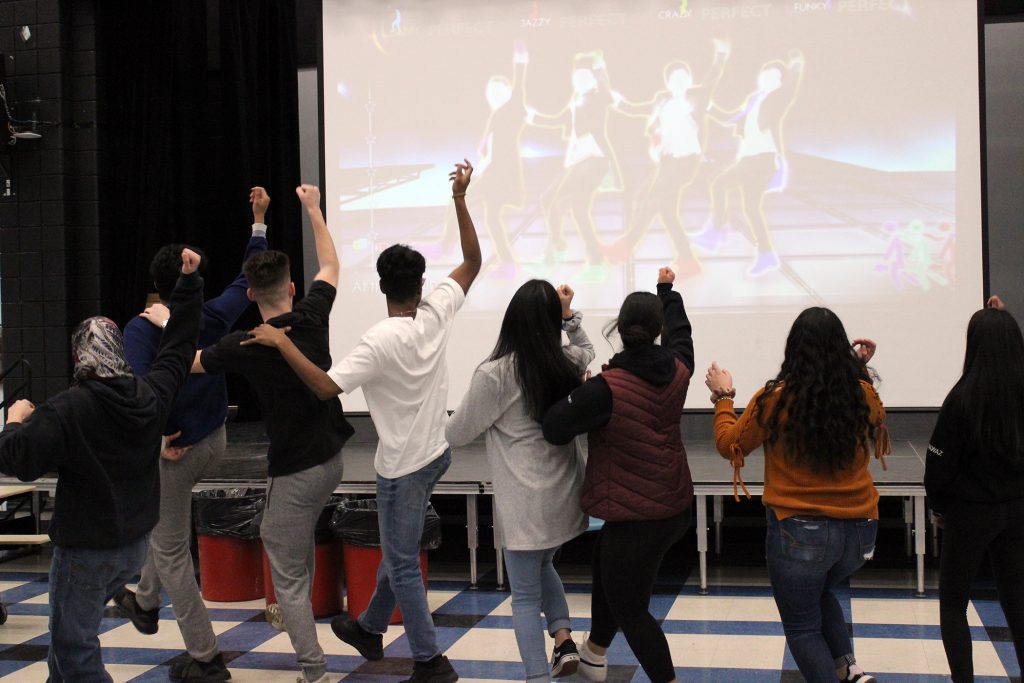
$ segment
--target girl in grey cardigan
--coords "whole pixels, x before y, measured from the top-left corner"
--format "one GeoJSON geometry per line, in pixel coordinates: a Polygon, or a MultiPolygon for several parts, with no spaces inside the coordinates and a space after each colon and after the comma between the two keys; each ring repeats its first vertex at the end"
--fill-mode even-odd
{"type": "Polygon", "coordinates": [[[494,502],[504,542],[504,554],[512,595],[513,625],[528,681],[546,681],[575,673],[579,657],[570,634],[569,614],[563,586],[551,560],[560,546],[586,530],[588,521],[579,506],[584,470],[583,460],[573,443],[559,446],[545,442],[540,421],[547,409],[575,389],[596,353],[581,326],[581,314],[571,310],[573,291],[567,284],[556,289],[546,281],[532,279],[519,288],[508,306],[495,349],[488,360],[477,368],[466,396],[447,424],[446,438],[453,447],[464,445],[485,432],[487,452],[493,470],[494,502]],[[543,633],[537,626],[543,611],[555,646],[550,669],[546,655],[543,633]],[[562,346],[562,330],[568,334],[570,344],[562,346]]]}

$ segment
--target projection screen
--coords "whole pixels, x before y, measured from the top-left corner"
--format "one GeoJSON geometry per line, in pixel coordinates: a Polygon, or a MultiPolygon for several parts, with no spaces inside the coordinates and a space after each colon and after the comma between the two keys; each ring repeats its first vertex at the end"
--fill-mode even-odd
{"type": "MultiPolygon", "coordinates": [[[[659,266],[672,265],[693,325],[697,367],[687,407],[710,407],[701,379],[712,359],[733,371],[742,403],[779,369],[788,328],[800,310],[825,305],[838,312],[850,336],[877,340],[876,370],[887,406],[937,407],[959,373],[967,318],[983,301],[978,9],[975,0],[865,0],[729,2],[417,0],[399,4],[365,0],[323,0],[324,161],[327,219],[342,256],[343,272],[331,325],[332,355],[339,360],[386,311],[373,265],[380,250],[395,242],[409,243],[427,256],[427,291],[461,260],[447,174],[464,157],[477,167],[468,197],[486,261],[453,330],[449,348],[450,408],[458,405],[475,367],[490,354],[510,295],[530,277],[571,284],[597,354],[595,372],[618,348],[601,333],[628,292],[654,289],[659,266]]],[[[366,410],[362,396],[342,397],[347,410],[366,410]]]]}

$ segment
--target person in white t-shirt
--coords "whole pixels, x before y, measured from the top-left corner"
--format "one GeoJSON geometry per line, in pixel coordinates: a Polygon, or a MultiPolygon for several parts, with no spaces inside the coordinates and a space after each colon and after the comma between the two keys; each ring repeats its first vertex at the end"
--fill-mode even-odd
{"type": "Polygon", "coordinates": [[[452,683],[459,678],[437,643],[418,558],[426,508],[432,491],[451,463],[451,452],[446,440],[448,376],[445,352],[453,321],[482,265],[479,241],[464,199],[473,169],[467,159],[450,174],[464,261],[427,296],[421,296],[426,262],[421,254],[405,245],[396,244],[381,252],[377,262],[380,287],[386,298],[388,317],[367,330],[358,345],[326,373],[307,360],[281,329],[262,325],[251,332],[254,342],[278,348],[293,369],[322,400],[362,387],[379,439],[376,455],[378,513],[383,557],[377,576],[377,586],[368,608],[354,621],[340,615],[331,622],[334,633],[371,661],[383,658],[382,636],[398,603],[415,665],[411,683],[452,683]]]}

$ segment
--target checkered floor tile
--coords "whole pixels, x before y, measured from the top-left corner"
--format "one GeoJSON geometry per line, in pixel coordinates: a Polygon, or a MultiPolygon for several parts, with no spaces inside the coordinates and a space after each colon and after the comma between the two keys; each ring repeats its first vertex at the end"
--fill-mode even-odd
{"type": "MultiPolygon", "coordinates": [[[[700,596],[691,581],[661,588],[652,600],[651,610],[663,623],[680,681],[751,683],[802,681],[787,647],[763,570],[717,570],[709,595],[700,596]]],[[[882,680],[915,683],[948,682],[948,670],[940,638],[937,595],[932,587],[926,599],[917,598],[889,570],[863,570],[840,597],[850,623],[858,659],[882,680]]],[[[429,595],[440,642],[464,681],[523,680],[513,629],[508,592],[469,589],[464,581],[432,581],[429,595]]],[[[0,629],[0,682],[41,681],[46,679],[47,623],[47,580],[44,557],[0,565],[0,597],[8,606],[10,618],[0,629]]],[[[263,601],[207,604],[234,682],[293,683],[298,669],[287,636],[274,630],[264,619],[263,601]]],[[[166,681],[169,664],[184,648],[170,608],[164,605],[159,635],[143,636],[109,610],[100,637],[108,670],[115,682],[166,681]]],[[[1005,620],[992,592],[982,589],[970,607],[977,683],[1004,683],[1021,680],[1005,620]]],[[[410,652],[402,627],[392,627],[385,638],[385,660],[368,663],[334,637],[325,619],[318,628],[333,681],[396,681],[408,676],[411,667],[410,652]]],[[[609,681],[639,683],[647,680],[621,636],[611,646],[609,681]]],[[[590,629],[589,586],[568,582],[569,602],[578,635],[590,629]]]]}

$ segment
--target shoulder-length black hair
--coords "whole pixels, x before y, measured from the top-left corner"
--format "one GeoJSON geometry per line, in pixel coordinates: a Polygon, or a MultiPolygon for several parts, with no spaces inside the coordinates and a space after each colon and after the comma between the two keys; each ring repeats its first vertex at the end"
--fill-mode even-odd
{"type": "Polygon", "coordinates": [[[513,296],[506,310],[496,345],[489,360],[512,356],[516,378],[525,399],[527,412],[540,422],[547,410],[581,384],[580,372],[564,354],[561,342],[561,304],[555,288],[546,281],[534,279],[523,284],[513,296]]]}
{"type": "Polygon", "coordinates": [[[960,399],[960,406],[972,426],[973,435],[982,451],[1017,462],[1024,456],[1024,338],[1016,319],[1005,310],[983,309],[973,315],[968,325],[964,366],[962,375],[951,393],[960,399]]]}
{"type": "Polygon", "coordinates": [[[859,450],[866,448],[871,431],[870,412],[860,381],[872,381],[868,370],[852,349],[841,320],[828,308],[815,307],[804,310],[795,320],[788,335],[782,367],[777,377],[769,381],[757,402],[760,424],[767,430],[769,443],[781,440],[787,458],[792,462],[818,473],[834,473],[849,466],[859,450]],[[777,405],[766,415],[765,403],[775,391],[779,392],[777,405]],[[781,421],[782,413],[786,413],[785,425],[781,421]]]}

